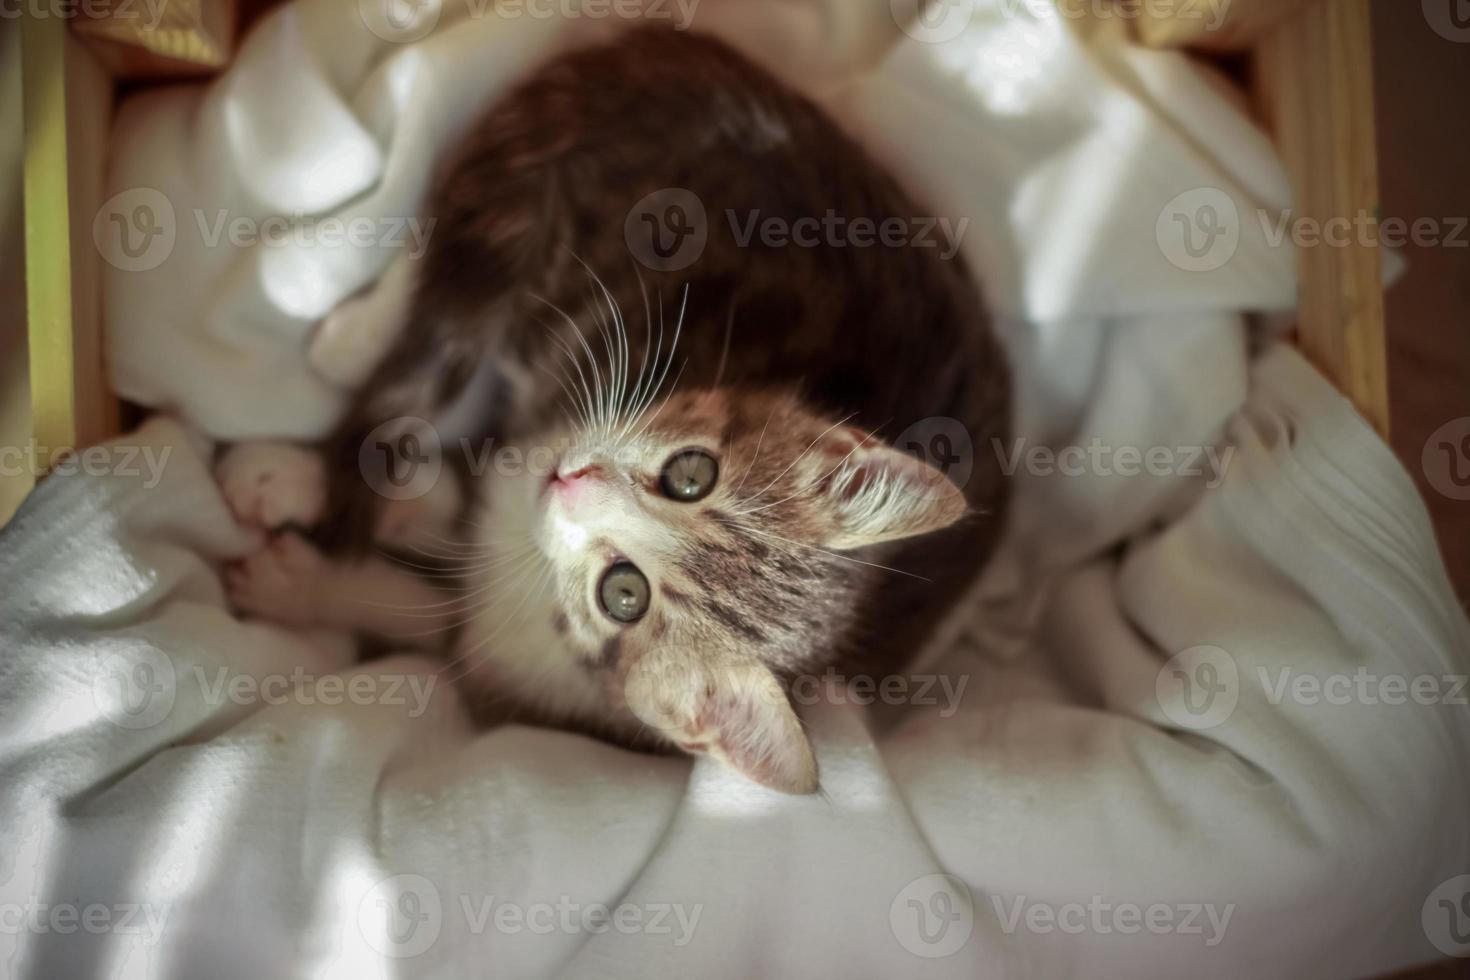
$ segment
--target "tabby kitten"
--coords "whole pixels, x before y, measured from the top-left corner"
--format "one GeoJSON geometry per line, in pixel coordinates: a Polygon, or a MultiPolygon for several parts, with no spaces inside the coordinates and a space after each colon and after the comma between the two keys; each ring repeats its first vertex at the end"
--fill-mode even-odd
{"type": "Polygon", "coordinates": [[[858,228],[922,228],[923,211],[813,104],[717,41],[643,28],[613,44],[560,56],[495,105],[448,161],[425,209],[438,220],[422,261],[389,272],[376,292],[324,325],[310,355],[324,374],[350,379],[369,367],[342,422],[321,450],[241,445],[221,462],[220,477],[237,514],[266,526],[306,525],[324,550],[288,533],[228,574],[229,593],[240,610],[300,625],[338,625],[398,642],[453,635],[451,659],[465,678],[550,722],[717,757],[762,784],[797,794],[818,788],[817,763],[786,693],[793,678],[829,668],[897,671],[987,560],[1002,520],[1006,488],[992,453],[979,453],[963,489],[891,438],[927,418],[952,418],[978,447],[1007,436],[1009,373],[964,265],[912,240],[859,240],[858,228]],[[444,475],[420,495],[393,489],[436,439],[460,480],[444,475]],[[460,445],[521,450],[525,466],[475,466],[460,445]]]}

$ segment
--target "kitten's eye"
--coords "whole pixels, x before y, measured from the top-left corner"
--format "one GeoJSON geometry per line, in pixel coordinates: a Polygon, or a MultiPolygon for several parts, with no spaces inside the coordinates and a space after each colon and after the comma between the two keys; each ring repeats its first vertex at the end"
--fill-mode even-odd
{"type": "Polygon", "coordinates": [[[700,450],[686,450],[676,454],[666,463],[660,478],[661,486],[665,494],[672,499],[683,502],[695,502],[707,496],[713,489],[718,477],[718,463],[712,456],[700,450]]]}
{"type": "Polygon", "coordinates": [[[605,612],[613,619],[622,623],[635,622],[645,614],[649,606],[650,588],[647,579],[636,566],[629,562],[621,561],[612,565],[605,573],[599,585],[599,600],[605,612]]]}

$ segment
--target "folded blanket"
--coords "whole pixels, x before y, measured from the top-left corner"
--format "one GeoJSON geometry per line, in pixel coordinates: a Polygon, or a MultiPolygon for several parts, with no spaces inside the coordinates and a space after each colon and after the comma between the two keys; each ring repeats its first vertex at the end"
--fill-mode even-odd
{"type": "Polygon", "coordinates": [[[1339,977],[1389,971],[1434,955],[1431,891],[1470,865],[1470,710],[1463,705],[1470,628],[1450,597],[1423,507],[1387,449],[1294,351],[1279,348],[1257,365],[1249,404],[1230,426],[1236,452],[1220,486],[1198,498],[1171,526],[1066,574],[1051,594],[1042,629],[1019,659],[1002,664],[974,649],[951,649],[935,673],[962,683],[899,707],[880,732],[856,686],[813,698],[807,713],[823,771],[824,794],[800,799],[768,792],[711,763],[640,755],[566,733],[513,726],[477,733],[432,660],[397,656],[361,665],[277,628],[234,621],[224,607],[215,568],[256,545],[230,519],[198,450],[174,421],[158,419],[112,448],[165,462],[159,475],[53,476],[1,536],[0,811],[8,831],[0,873],[1,957],[23,976],[257,976],[670,976],[834,975],[1339,977]]]}

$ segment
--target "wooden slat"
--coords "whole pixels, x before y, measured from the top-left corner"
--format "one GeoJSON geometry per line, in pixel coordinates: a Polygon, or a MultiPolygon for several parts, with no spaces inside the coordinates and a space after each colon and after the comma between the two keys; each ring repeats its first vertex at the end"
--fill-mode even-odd
{"type": "Polygon", "coordinates": [[[23,171],[27,319],[33,435],[38,447],[46,452],[88,445],[116,433],[118,404],[109,391],[103,366],[100,296],[99,255],[91,240],[91,219],[99,206],[111,90],[111,81],[68,34],[65,18],[27,14],[22,27],[22,97],[25,140],[23,171]]]}
{"type": "Polygon", "coordinates": [[[1292,180],[1297,216],[1324,223],[1334,218],[1352,221],[1351,241],[1345,246],[1324,244],[1300,248],[1300,343],[1306,355],[1333,380],[1381,434],[1387,435],[1389,424],[1386,345],[1380,252],[1376,225],[1379,207],[1369,0],[1329,0],[1307,6],[1264,38],[1257,49],[1257,98],[1264,118],[1274,134],[1292,180]]]}
{"type": "Polygon", "coordinates": [[[1174,47],[1189,46],[1218,50],[1246,50],[1314,0],[1178,0],[1174,3],[1160,4],[1136,0],[1113,0],[1118,9],[1136,17],[1135,34],[1141,42],[1154,47],[1174,47]]]}
{"type": "Polygon", "coordinates": [[[33,433],[38,443],[49,448],[77,445],[71,298],[70,227],[67,175],[67,144],[65,110],[65,20],[27,12],[22,28],[22,85],[25,138],[23,178],[28,331],[33,433]]]}
{"type": "Polygon", "coordinates": [[[74,395],[80,444],[90,445],[119,433],[119,401],[111,390],[105,364],[102,294],[103,259],[93,238],[93,221],[103,204],[114,94],[114,81],[96,57],[74,34],[68,34],[66,45],[66,103],[68,143],[68,184],[71,213],[70,238],[74,370],[77,381],[74,395]]]}

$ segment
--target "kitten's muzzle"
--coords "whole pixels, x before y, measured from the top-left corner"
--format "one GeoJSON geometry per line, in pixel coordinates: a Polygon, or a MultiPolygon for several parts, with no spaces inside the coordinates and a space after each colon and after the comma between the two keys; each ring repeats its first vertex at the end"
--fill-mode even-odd
{"type": "Polygon", "coordinates": [[[543,494],[550,494],[553,490],[565,501],[570,502],[591,485],[599,481],[606,482],[607,476],[603,466],[584,457],[577,458],[564,455],[556,461],[548,476],[543,494]]]}

